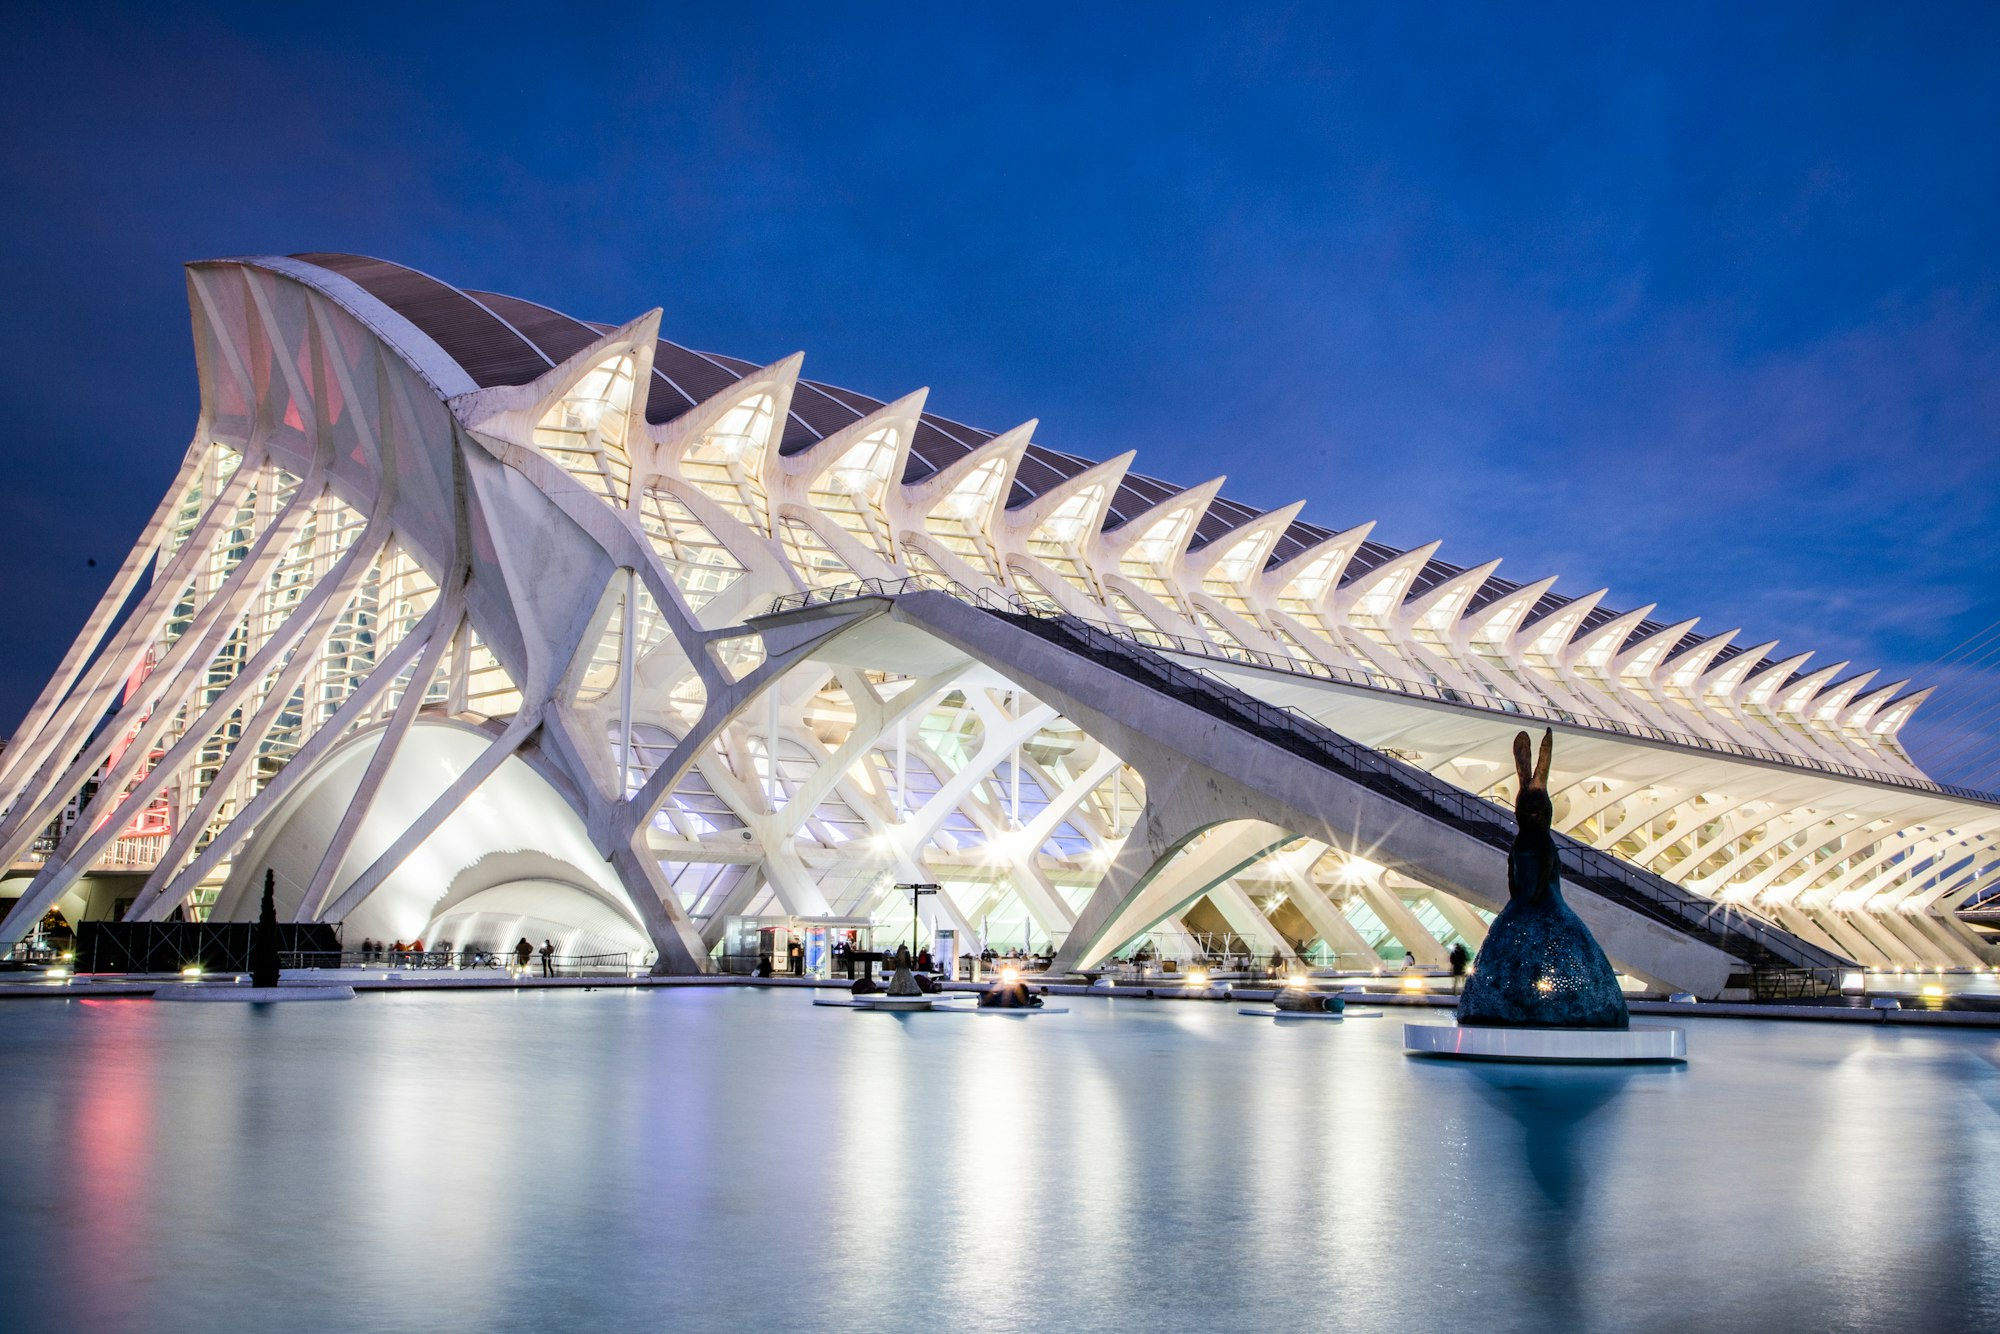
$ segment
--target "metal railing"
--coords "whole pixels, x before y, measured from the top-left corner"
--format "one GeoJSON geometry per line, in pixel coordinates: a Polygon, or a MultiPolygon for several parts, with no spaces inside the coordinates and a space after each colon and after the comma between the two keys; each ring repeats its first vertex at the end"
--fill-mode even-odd
{"type": "Polygon", "coordinates": [[[891,597],[918,591],[939,591],[990,610],[1003,609],[1022,614],[1063,617],[1158,651],[1244,665],[1380,693],[1396,695],[1599,733],[1645,740],[2000,806],[2000,795],[1927,779],[1789,753],[1551,706],[1525,703],[1494,695],[1327,664],[1316,660],[1221,644],[1151,628],[1140,628],[1076,616],[1051,602],[992,589],[975,590],[949,580],[915,574],[897,579],[868,579],[777,597],[770,608],[772,614],[870,597],[891,597]]]}
{"type": "MultiPolygon", "coordinates": [[[[1515,833],[1512,812],[1496,802],[1458,788],[1413,765],[1341,736],[1308,714],[1261,699],[1207,673],[1174,660],[1126,635],[1047,606],[930,581],[896,580],[817,590],[780,599],[801,607],[920,591],[945,591],[1120,674],[1207,712],[1502,851],[1511,848],[1515,833]]],[[[1570,882],[1741,958],[1755,969],[1805,969],[1832,984],[1853,964],[1733,906],[1713,901],[1560,833],[1555,836],[1562,873],[1570,882]]]]}
{"type": "MultiPolygon", "coordinates": [[[[530,977],[542,975],[543,960],[537,950],[523,966],[512,951],[449,947],[416,951],[380,947],[372,950],[343,950],[337,956],[304,953],[282,957],[284,967],[357,969],[420,972],[424,971],[517,972],[530,977]]],[[[590,955],[552,955],[549,962],[556,976],[630,976],[634,968],[630,953],[616,952],[590,955]]]]}

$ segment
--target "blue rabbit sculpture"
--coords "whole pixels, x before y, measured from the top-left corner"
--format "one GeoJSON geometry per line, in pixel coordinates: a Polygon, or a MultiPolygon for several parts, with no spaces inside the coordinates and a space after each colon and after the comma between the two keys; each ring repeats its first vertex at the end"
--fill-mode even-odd
{"type": "Polygon", "coordinates": [[[1551,831],[1553,810],[1547,787],[1554,738],[1546,731],[1533,767],[1530,735],[1517,733],[1513,751],[1520,783],[1516,802],[1517,834],[1508,858],[1509,903],[1492,923],[1456,1009],[1459,1024],[1472,1025],[1620,1029],[1630,1027],[1629,1011],[1610,963],[1585,924],[1563,901],[1556,846],[1551,831]]]}

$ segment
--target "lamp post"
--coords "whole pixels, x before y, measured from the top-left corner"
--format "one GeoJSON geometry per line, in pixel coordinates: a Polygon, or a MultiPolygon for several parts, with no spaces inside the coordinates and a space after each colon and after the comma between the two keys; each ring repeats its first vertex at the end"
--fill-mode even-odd
{"type": "Polygon", "coordinates": [[[913,963],[916,954],[920,929],[919,908],[921,896],[935,895],[940,892],[940,885],[935,883],[914,883],[898,885],[899,889],[909,891],[912,897],[913,931],[912,929],[911,952],[913,963]]]}

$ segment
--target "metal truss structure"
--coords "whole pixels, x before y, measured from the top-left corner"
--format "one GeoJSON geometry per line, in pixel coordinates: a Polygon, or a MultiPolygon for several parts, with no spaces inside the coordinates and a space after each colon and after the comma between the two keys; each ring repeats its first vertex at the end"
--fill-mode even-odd
{"type": "Polygon", "coordinates": [[[54,906],[72,918],[247,917],[266,866],[295,921],[345,921],[350,938],[562,933],[564,953],[644,947],[667,972],[705,969],[732,918],[909,925],[903,880],[942,884],[924,912],[969,941],[1046,950],[1079,967],[1144,942],[1168,956],[1218,948],[1356,967],[1480,942],[1491,907],[1412,845],[1382,857],[1395,833],[1162,798],[1177,740],[1070,693],[1056,667],[1018,668],[1019,650],[917,618],[799,613],[867,579],[1058,614],[1315,722],[1471,795],[1507,801],[1514,731],[1547,724],[1562,735],[1552,787],[1559,831],[1830,956],[1878,967],[1988,966],[1994,959],[1952,909],[2000,880],[2000,804],[1929,780],[1897,740],[1927,692],[1649,615],[1437,559],[1437,544],[1406,550],[1220,497],[1221,478],[1187,489],[1036,444],[1033,420],[996,435],[926,413],[925,390],[888,402],[800,378],[800,355],[763,367],[662,341],[657,310],[614,329],[358,256],[315,255],[199,263],[187,271],[203,400],[195,437],[165,498],[0,760],[0,844],[14,897],[0,939],[17,942],[54,906]]]}

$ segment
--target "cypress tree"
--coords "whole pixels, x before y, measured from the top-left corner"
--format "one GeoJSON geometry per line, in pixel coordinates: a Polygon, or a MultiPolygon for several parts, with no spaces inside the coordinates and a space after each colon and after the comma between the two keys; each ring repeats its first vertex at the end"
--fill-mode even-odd
{"type": "Polygon", "coordinates": [[[274,899],[275,872],[267,868],[259,918],[252,931],[250,955],[252,986],[260,988],[274,988],[280,984],[279,930],[274,899]]]}

